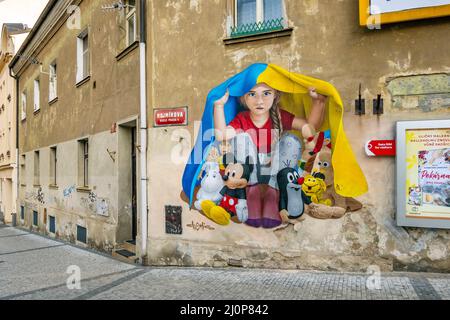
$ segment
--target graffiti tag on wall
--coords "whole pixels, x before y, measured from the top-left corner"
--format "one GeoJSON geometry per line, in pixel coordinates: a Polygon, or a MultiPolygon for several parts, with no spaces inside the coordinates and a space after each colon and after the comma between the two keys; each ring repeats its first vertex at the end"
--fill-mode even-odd
{"type": "Polygon", "coordinates": [[[91,191],[88,196],[88,197],[81,198],[81,205],[86,209],[96,214],[107,217],[109,216],[109,200],[104,198],[99,198],[95,193],[91,191]]]}
{"type": "Polygon", "coordinates": [[[40,203],[45,205],[44,194],[42,190],[42,187],[39,187],[37,191],[38,192],[31,191],[33,192],[25,192],[25,200],[31,201],[32,200],[38,201],[40,203]]]}
{"type": "Polygon", "coordinates": [[[42,204],[45,204],[44,198],[44,194],[41,187],[39,187],[37,192],[36,199],[36,200],[42,204]]]}
{"type": "Polygon", "coordinates": [[[74,193],[75,189],[75,185],[73,185],[63,190],[63,194],[65,198],[69,197],[74,193]]]}

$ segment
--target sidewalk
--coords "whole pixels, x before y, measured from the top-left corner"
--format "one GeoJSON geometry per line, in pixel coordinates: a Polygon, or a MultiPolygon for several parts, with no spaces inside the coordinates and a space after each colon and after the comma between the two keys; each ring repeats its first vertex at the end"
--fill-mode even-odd
{"type": "Polygon", "coordinates": [[[450,274],[412,273],[383,273],[379,279],[379,286],[367,285],[368,274],[248,269],[229,269],[154,267],[141,267],[120,262],[105,255],[79,248],[4,225],[0,225],[0,299],[154,299],[169,300],[173,299],[194,300],[226,299],[231,300],[266,300],[277,299],[286,300],[325,299],[329,300],[344,299],[389,299],[415,300],[420,299],[450,299],[450,274]],[[69,266],[76,266],[81,272],[81,289],[69,289],[66,282],[73,273],[67,273],[69,266]]]}

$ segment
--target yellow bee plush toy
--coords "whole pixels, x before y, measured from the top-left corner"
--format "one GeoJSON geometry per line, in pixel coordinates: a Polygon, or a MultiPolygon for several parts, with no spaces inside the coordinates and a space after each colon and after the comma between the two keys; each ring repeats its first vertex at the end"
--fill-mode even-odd
{"type": "Polygon", "coordinates": [[[302,187],[303,192],[310,198],[313,203],[322,204],[329,206],[332,204],[330,199],[322,199],[322,194],[326,191],[327,187],[325,181],[325,177],[321,172],[316,172],[312,175],[307,175],[304,180],[302,187]]]}

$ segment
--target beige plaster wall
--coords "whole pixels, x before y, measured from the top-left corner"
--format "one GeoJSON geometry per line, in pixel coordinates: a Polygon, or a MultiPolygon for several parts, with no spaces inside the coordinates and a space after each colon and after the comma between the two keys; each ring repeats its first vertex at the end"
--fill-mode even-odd
{"type": "MultiPolygon", "coordinates": [[[[90,0],[79,3],[80,23],[79,28],[63,19],[59,21],[60,27],[54,29],[54,35],[42,42],[32,56],[42,63],[42,73],[39,65],[30,64],[20,71],[19,93],[27,92],[27,118],[19,123],[19,155],[26,155],[25,175],[21,174],[18,204],[25,207],[25,218],[20,225],[48,234],[48,215],[56,216],[56,237],[69,241],[76,242],[76,224],[87,228],[88,246],[97,248],[103,251],[110,251],[121,241],[131,239],[118,227],[119,217],[128,216],[130,199],[119,198],[131,185],[119,182],[119,156],[125,157],[131,153],[130,148],[119,148],[119,123],[137,119],[139,107],[139,53],[135,45],[126,50],[124,17],[120,12],[102,10],[103,6],[111,5],[109,0],[90,0]],[[76,85],[77,54],[76,49],[77,37],[86,27],[89,31],[90,79],[80,85],[76,85]],[[90,179],[88,191],[79,189],[78,140],[89,138],[89,173],[90,179]],[[49,65],[56,60],[57,64],[57,100],[49,104],[49,65]],[[53,145],[58,147],[57,186],[52,186],[49,179],[50,161],[50,149],[53,145]],[[40,110],[33,113],[33,80],[40,77],[40,110]],[[33,185],[34,154],[35,150],[40,150],[40,185],[33,185]],[[37,210],[39,214],[39,227],[32,227],[32,210],[37,210]]],[[[55,19],[50,13],[47,19],[55,19]]]]}
{"type": "Polygon", "coordinates": [[[79,179],[79,162],[80,156],[78,152],[79,144],[78,140],[70,140],[57,145],[57,166],[56,185],[53,184],[50,171],[51,166],[50,147],[45,147],[25,153],[25,179],[22,179],[19,194],[19,206],[25,207],[25,218],[19,225],[65,240],[74,242],[76,238],[76,225],[87,227],[88,245],[104,251],[111,251],[116,244],[116,236],[119,220],[119,213],[122,209],[119,205],[118,197],[120,192],[124,192],[118,182],[119,163],[118,154],[129,153],[129,150],[119,150],[118,134],[107,131],[89,137],[89,183],[88,188],[80,188],[79,179]],[[34,175],[34,151],[39,151],[39,171],[40,175],[39,184],[35,184],[34,175]],[[49,234],[48,214],[56,217],[56,234],[49,234]],[[38,227],[32,226],[32,210],[39,212],[39,223],[38,227]]]}
{"type": "Polygon", "coordinates": [[[12,218],[11,213],[16,212],[16,194],[15,190],[16,180],[16,113],[15,105],[16,101],[16,90],[15,88],[16,82],[9,74],[8,64],[11,60],[12,56],[15,52],[14,41],[15,37],[10,36],[4,28],[2,35],[0,51],[2,52],[2,62],[0,62],[0,154],[0,178],[2,182],[1,204],[5,220],[8,223],[12,222],[12,218]]]}
{"type": "MultiPolygon", "coordinates": [[[[450,118],[449,106],[437,100],[430,102],[432,108],[424,108],[420,105],[402,103],[395,105],[387,84],[396,77],[450,73],[450,62],[448,36],[450,18],[445,18],[387,25],[378,30],[369,30],[358,26],[358,3],[352,0],[331,1],[304,1],[286,0],[285,4],[289,26],[294,28],[292,35],[288,37],[229,45],[223,44],[226,37],[227,0],[180,0],[161,3],[152,1],[150,34],[152,43],[147,57],[154,61],[149,70],[149,104],[152,108],[189,106],[189,127],[154,128],[149,131],[149,222],[149,264],[222,266],[232,264],[255,267],[307,268],[325,270],[343,270],[364,271],[371,265],[377,265],[383,270],[450,270],[450,231],[397,227],[394,220],[395,210],[395,163],[393,158],[368,158],[363,151],[365,141],[372,139],[393,139],[395,121],[450,118]],[[309,217],[301,225],[276,232],[234,224],[224,227],[216,225],[196,211],[190,209],[180,198],[182,173],[197,131],[194,122],[200,120],[208,91],[254,62],[275,63],[291,71],[323,79],[333,84],[340,93],[345,105],[344,126],[350,142],[369,184],[369,192],[358,199],[364,203],[364,208],[339,220],[319,220],[309,217]],[[169,235],[165,233],[164,205],[180,205],[183,209],[182,219],[183,235],[169,235]],[[366,116],[354,116],[354,101],[357,97],[360,82],[366,103],[366,116]],[[371,101],[380,92],[385,100],[385,113],[379,117],[371,115],[371,101]],[[180,163],[173,163],[172,158],[174,152],[182,157],[180,163]],[[197,230],[187,225],[192,223],[210,227],[197,230]]],[[[419,85],[408,94],[422,94],[419,85]]]]}
{"type": "Polygon", "coordinates": [[[119,13],[102,10],[101,6],[106,6],[110,2],[104,0],[82,1],[79,6],[80,18],[80,28],[68,28],[66,23],[62,24],[53,37],[34,55],[43,65],[43,72],[49,72],[49,66],[55,59],[57,63],[58,99],[55,103],[49,104],[49,75],[41,73],[38,65],[30,65],[25,69],[21,71],[20,77],[19,92],[27,92],[27,116],[25,121],[21,121],[19,127],[19,148],[21,153],[34,149],[41,146],[46,146],[87,135],[109,130],[118,120],[137,115],[139,108],[139,57],[138,50],[134,49],[119,61],[115,58],[125,49],[123,40],[124,34],[124,26],[119,13]],[[89,28],[90,66],[90,80],[80,86],[76,87],[76,53],[77,37],[85,28],[89,28]],[[41,90],[40,99],[41,110],[37,113],[33,113],[33,80],[39,77],[41,90]]]}

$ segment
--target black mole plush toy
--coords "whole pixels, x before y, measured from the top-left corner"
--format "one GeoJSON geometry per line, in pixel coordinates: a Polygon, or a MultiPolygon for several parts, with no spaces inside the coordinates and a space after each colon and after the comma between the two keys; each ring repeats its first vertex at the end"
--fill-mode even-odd
{"type": "Polygon", "coordinates": [[[279,202],[279,206],[280,214],[284,222],[288,219],[297,219],[301,217],[305,211],[305,204],[310,204],[311,200],[302,190],[303,178],[299,176],[298,172],[293,169],[288,167],[280,171],[277,175],[277,180],[279,188],[280,195],[279,202]]]}
{"type": "Polygon", "coordinates": [[[215,222],[221,225],[227,225],[232,218],[236,217],[239,222],[244,223],[248,218],[248,210],[246,196],[246,188],[252,171],[254,167],[250,162],[250,157],[247,157],[245,163],[240,163],[235,159],[233,154],[229,153],[223,156],[223,162],[226,166],[223,178],[225,185],[219,193],[224,196],[218,206],[214,202],[206,200],[201,203],[202,210],[206,216],[215,222]]]}

